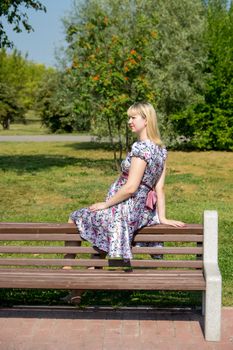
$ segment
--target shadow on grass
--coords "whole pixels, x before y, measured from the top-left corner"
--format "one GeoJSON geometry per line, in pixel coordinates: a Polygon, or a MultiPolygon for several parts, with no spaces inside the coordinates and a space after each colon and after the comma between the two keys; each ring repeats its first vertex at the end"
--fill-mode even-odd
{"type": "Polygon", "coordinates": [[[78,166],[86,168],[92,168],[102,170],[105,172],[110,172],[112,173],[115,169],[113,161],[108,159],[97,159],[81,158],[69,157],[57,155],[58,156],[52,155],[15,155],[7,156],[3,155],[5,156],[0,156],[0,169],[3,171],[7,171],[11,170],[15,171],[19,174],[26,173],[35,173],[39,171],[43,171],[50,168],[55,167],[63,168],[69,166],[78,166]]]}

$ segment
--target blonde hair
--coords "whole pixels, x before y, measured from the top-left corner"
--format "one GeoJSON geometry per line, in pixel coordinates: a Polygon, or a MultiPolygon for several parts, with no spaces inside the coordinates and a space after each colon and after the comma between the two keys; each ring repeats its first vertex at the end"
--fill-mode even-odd
{"type": "Polygon", "coordinates": [[[140,114],[142,118],[147,120],[147,125],[146,127],[147,131],[147,135],[150,140],[156,144],[161,146],[163,144],[161,140],[158,125],[156,112],[154,108],[150,103],[144,102],[137,102],[128,108],[127,113],[129,115],[132,113],[136,113],[140,114]]]}

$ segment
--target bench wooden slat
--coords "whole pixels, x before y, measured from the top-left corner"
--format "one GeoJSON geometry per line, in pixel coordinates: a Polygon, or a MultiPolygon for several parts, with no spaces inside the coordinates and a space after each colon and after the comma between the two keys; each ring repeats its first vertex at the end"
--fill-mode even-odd
{"type": "MultiPolygon", "coordinates": [[[[9,246],[0,246],[0,253],[10,253],[25,254],[29,253],[34,254],[64,254],[71,253],[76,254],[96,253],[95,249],[91,247],[68,247],[52,246],[48,247],[42,246],[13,246],[7,245],[9,246]]],[[[193,254],[203,254],[203,247],[192,248],[194,247],[166,247],[161,248],[157,247],[146,247],[141,248],[137,247],[133,247],[131,251],[135,254],[193,254]]]]}
{"type": "MultiPolygon", "coordinates": [[[[82,241],[82,240],[79,234],[68,234],[48,233],[50,234],[42,233],[33,234],[31,233],[0,233],[0,241],[43,241],[41,240],[48,241],[82,241]]],[[[146,241],[155,242],[203,242],[203,235],[190,234],[190,235],[169,234],[165,235],[160,234],[156,235],[152,234],[137,234],[134,239],[134,242],[148,242],[146,241]]]]}
{"type": "Polygon", "coordinates": [[[205,283],[203,275],[197,276],[182,274],[170,274],[168,279],[167,274],[150,274],[138,273],[136,280],[133,274],[129,273],[125,273],[111,272],[107,274],[100,271],[94,274],[90,270],[80,274],[80,271],[72,271],[72,273],[64,273],[62,280],[60,277],[60,271],[39,272],[35,271],[25,272],[21,270],[20,271],[8,273],[1,273],[0,280],[0,286],[4,288],[28,288],[29,284],[33,288],[45,289],[48,288],[76,289],[94,289],[125,290],[129,289],[142,290],[194,290],[205,290],[205,283]]]}
{"type": "Polygon", "coordinates": [[[137,247],[133,247],[131,251],[135,254],[175,254],[179,255],[182,254],[187,254],[187,255],[191,254],[193,255],[198,254],[202,254],[203,252],[203,248],[201,247],[193,248],[195,247],[161,247],[163,248],[155,247],[141,248],[137,247]]]}
{"type": "Polygon", "coordinates": [[[167,235],[158,234],[154,235],[153,233],[147,234],[140,234],[138,233],[134,238],[134,242],[148,242],[146,241],[155,242],[203,242],[203,235],[199,234],[198,235],[196,234],[166,234],[167,235]]]}
{"type": "Polygon", "coordinates": [[[101,267],[156,267],[174,267],[197,268],[202,268],[204,263],[200,260],[138,260],[134,259],[129,262],[123,260],[113,259],[58,259],[39,259],[11,258],[1,259],[0,265],[5,266],[65,266],[71,266],[94,267],[92,266],[101,267]]]}
{"type": "Polygon", "coordinates": [[[75,226],[70,224],[58,224],[52,223],[54,224],[34,223],[0,223],[0,233],[18,233],[29,234],[34,233],[32,234],[39,233],[37,234],[50,233],[50,234],[57,233],[77,234],[77,230],[75,226]]]}
{"type": "MultiPolygon", "coordinates": [[[[53,223],[49,224],[41,223],[0,223],[0,233],[14,233],[18,232],[23,233],[62,233],[77,234],[77,230],[75,226],[70,224],[59,224],[53,223]]],[[[155,232],[158,234],[187,234],[187,232],[198,234],[203,234],[203,225],[199,224],[187,224],[183,227],[175,227],[164,225],[154,225],[149,227],[145,227],[137,231],[139,232],[137,233],[144,234],[155,232]]]]}
{"type": "Polygon", "coordinates": [[[67,234],[61,233],[63,234],[55,233],[48,233],[50,234],[44,233],[38,233],[34,234],[30,233],[24,234],[26,233],[0,233],[0,241],[64,241],[83,241],[80,236],[79,234],[67,234]]]}
{"type": "Polygon", "coordinates": [[[176,227],[164,225],[160,224],[161,225],[156,225],[144,227],[136,232],[140,233],[138,234],[144,234],[156,232],[156,234],[187,234],[188,232],[198,234],[203,234],[203,225],[199,224],[187,224],[183,227],[176,227]]]}
{"type": "MultiPolygon", "coordinates": [[[[9,274],[21,274],[28,273],[26,274],[32,273],[33,276],[36,270],[36,273],[49,274],[53,275],[56,274],[60,274],[66,275],[87,274],[85,273],[92,274],[107,274],[107,275],[111,274],[115,275],[116,274],[124,274],[128,272],[121,269],[116,270],[110,269],[84,269],[86,268],[80,269],[72,269],[68,270],[48,268],[47,269],[41,268],[34,269],[28,268],[19,268],[21,267],[16,268],[0,267],[0,273],[8,275],[9,274]]],[[[198,277],[203,276],[203,271],[199,269],[198,270],[184,269],[162,270],[156,269],[135,269],[130,271],[130,275],[139,275],[137,274],[143,275],[147,274],[152,276],[156,275],[163,275],[168,277],[171,276],[189,276],[198,277]]]]}

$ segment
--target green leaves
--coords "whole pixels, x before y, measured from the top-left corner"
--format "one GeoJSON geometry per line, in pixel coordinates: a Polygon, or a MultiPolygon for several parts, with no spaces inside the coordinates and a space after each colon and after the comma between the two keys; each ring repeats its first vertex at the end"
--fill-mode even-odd
{"type": "MultiPolygon", "coordinates": [[[[13,30],[18,33],[24,29],[29,32],[33,31],[33,27],[29,24],[28,19],[27,13],[21,10],[23,5],[26,9],[31,8],[35,9],[36,11],[39,10],[46,12],[46,7],[42,5],[41,1],[33,0],[1,0],[0,7],[0,17],[5,17],[8,23],[13,25],[13,30]],[[22,27],[19,25],[22,24],[22,27]]],[[[0,48],[5,47],[12,47],[15,45],[8,38],[3,26],[2,21],[0,24],[0,48]]]]}
{"type": "MultiPolygon", "coordinates": [[[[72,126],[73,130],[79,130],[89,125],[92,133],[100,137],[109,136],[112,143],[113,149],[122,148],[129,142],[128,131],[126,127],[127,116],[126,111],[130,104],[137,100],[154,99],[154,89],[147,75],[146,60],[153,58],[151,44],[156,38],[154,16],[147,17],[143,13],[148,10],[148,5],[143,1],[127,1],[123,3],[119,0],[113,2],[109,0],[105,1],[92,0],[81,5],[76,4],[72,14],[64,20],[67,40],[69,45],[66,54],[67,67],[61,73],[63,83],[58,85],[59,91],[54,91],[54,97],[63,94],[65,103],[69,103],[71,107],[70,114],[66,116],[68,124],[72,113],[73,121],[72,126]]],[[[62,114],[59,106],[56,121],[50,117],[50,128],[54,130],[61,127],[61,123],[56,123],[62,114]]],[[[122,156],[114,153],[115,161],[122,156]]]]}
{"type": "MultiPolygon", "coordinates": [[[[198,149],[232,149],[233,71],[233,8],[226,5],[226,0],[211,0],[207,2],[187,0],[124,0],[92,0],[75,3],[71,13],[64,21],[68,47],[65,54],[65,63],[58,74],[60,78],[55,80],[52,88],[48,85],[51,96],[50,100],[45,99],[43,120],[52,131],[71,130],[87,130],[100,137],[109,136],[113,143],[113,149],[126,147],[130,144],[129,132],[126,126],[127,121],[126,110],[135,101],[146,100],[152,103],[158,111],[161,133],[166,144],[171,147],[190,147],[198,149]]],[[[114,153],[115,159],[121,158],[121,154],[114,153]]]]}
{"type": "Polygon", "coordinates": [[[232,112],[233,108],[233,51],[233,8],[227,9],[225,1],[219,0],[210,1],[207,10],[207,26],[204,39],[205,39],[208,54],[203,74],[207,76],[204,94],[204,100],[200,103],[193,105],[193,111],[192,122],[187,119],[186,123],[192,126],[192,134],[191,145],[196,148],[203,149],[228,150],[233,150],[233,116],[232,112]]]}
{"type": "Polygon", "coordinates": [[[3,48],[0,52],[0,122],[4,128],[9,128],[12,121],[17,120],[24,121],[25,112],[35,108],[35,97],[38,86],[42,78],[45,74],[47,70],[43,65],[35,64],[25,59],[20,53],[15,50],[11,54],[7,54],[3,48]]]}
{"type": "Polygon", "coordinates": [[[22,106],[17,99],[16,94],[16,90],[12,87],[2,82],[0,82],[0,122],[4,130],[5,129],[9,129],[10,125],[10,123],[12,120],[17,118],[23,120],[23,113],[24,111],[22,106]]]}

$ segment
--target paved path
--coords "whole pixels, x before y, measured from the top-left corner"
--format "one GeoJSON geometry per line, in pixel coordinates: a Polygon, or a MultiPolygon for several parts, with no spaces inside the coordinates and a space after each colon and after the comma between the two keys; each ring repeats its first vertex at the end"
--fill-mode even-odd
{"type": "Polygon", "coordinates": [[[64,135],[20,135],[10,136],[0,135],[0,142],[68,142],[86,142],[95,141],[96,138],[94,136],[84,135],[71,135],[68,134],[64,135]]]}
{"type": "Polygon", "coordinates": [[[134,309],[117,310],[107,309],[96,309],[80,310],[76,308],[38,308],[14,308],[10,309],[4,308],[0,309],[0,350],[7,350],[118,350],[122,349],[129,350],[233,350],[233,308],[222,308],[222,338],[220,342],[205,342],[203,335],[202,328],[203,319],[199,312],[183,310],[171,311],[172,310],[134,309]]]}

